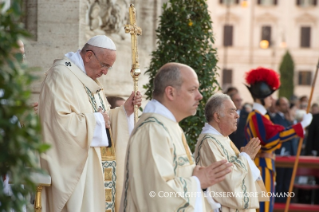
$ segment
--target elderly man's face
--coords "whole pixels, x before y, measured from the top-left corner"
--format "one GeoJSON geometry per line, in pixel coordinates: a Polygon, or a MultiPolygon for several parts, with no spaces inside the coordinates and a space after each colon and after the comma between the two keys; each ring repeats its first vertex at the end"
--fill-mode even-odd
{"type": "Polygon", "coordinates": [[[181,73],[183,80],[183,82],[180,88],[177,92],[177,97],[175,101],[176,103],[176,110],[180,115],[178,116],[184,118],[193,115],[195,115],[199,104],[199,102],[202,98],[202,96],[199,91],[199,84],[197,76],[195,72],[191,69],[187,67],[182,67],[188,70],[186,71],[182,71],[181,73]]]}
{"type": "Polygon", "coordinates": [[[222,111],[223,115],[220,115],[220,121],[219,126],[222,134],[227,136],[237,130],[237,120],[239,117],[239,116],[236,111],[236,108],[234,104],[231,100],[225,100],[223,106],[222,111]]]}
{"type": "Polygon", "coordinates": [[[87,50],[86,54],[89,59],[88,58],[88,63],[85,64],[86,74],[94,80],[102,76],[103,74],[106,75],[111,67],[112,67],[116,59],[116,51],[114,51],[106,49],[102,49],[96,50],[96,48],[91,50],[87,50]]]}

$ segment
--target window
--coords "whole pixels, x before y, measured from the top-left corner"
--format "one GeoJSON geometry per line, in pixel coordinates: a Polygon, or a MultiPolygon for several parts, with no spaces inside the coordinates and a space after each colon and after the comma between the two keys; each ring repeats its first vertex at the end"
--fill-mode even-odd
{"type": "Polygon", "coordinates": [[[316,6],[317,4],[317,0],[296,0],[296,5],[300,7],[309,7],[316,6]]]}
{"type": "Polygon", "coordinates": [[[258,5],[267,6],[277,5],[278,1],[279,0],[258,0],[257,3],[258,5]]]}
{"type": "Polygon", "coordinates": [[[239,4],[239,0],[220,0],[220,2],[219,0],[220,4],[225,4],[232,5],[239,4]]]}
{"type": "Polygon", "coordinates": [[[232,70],[230,69],[223,69],[222,82],[222,86],[225,88],[231,85],[232,83],[232,70]]]}
{"type": "Polygon", "coordinates": [[[261,33],[261,40],[267,40],[269,44],[270,47],[271,45],[271,26],[262,26],[261,33]]]}
{"type": "Polygon", "coordinates": [[[311,85],[311,75],[312,75],[311,71],[299,71],[298,74],[298,85],[311,85]]]}
{"type": "Polygon", "coordinates": [[[232,46],[233,44],[233,26],[231,25],[224,25],[223,43],[224,46],[232,46]]]}
{"type": "Polygon", "coordinates": [[[311,30],[311,28],[309,27],[301,27],[301,33],[300,46],[305,48],[309,48],[310,46],[311,30]]]}

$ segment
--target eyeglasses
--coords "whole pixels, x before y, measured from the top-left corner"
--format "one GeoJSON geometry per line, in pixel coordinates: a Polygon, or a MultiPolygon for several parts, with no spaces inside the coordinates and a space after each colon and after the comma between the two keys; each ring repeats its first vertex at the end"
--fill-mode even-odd
{"type": "Polygon", "coordinates": [[[112,68],[112,66],[110,66],[106,65],[101,62],[100,62],[95,53],[93,50],[86,50],[86,52],[91,51],[94,55],[97,60],[100,64],[101,68],[105,68],[109,70],[113,69],[112,68]]]}

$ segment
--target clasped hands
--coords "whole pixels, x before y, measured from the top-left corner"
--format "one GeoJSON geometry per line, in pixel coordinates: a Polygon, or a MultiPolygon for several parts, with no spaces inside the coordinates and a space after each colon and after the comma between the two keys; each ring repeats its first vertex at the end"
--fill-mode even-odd
{"type": "Polygon", "coordinates": [[[254,160],[254,159],[256,155],[260,149],[261,147],[259,138],[255,137],[256,138],[252,138],[245,147],[241,147],[240,152],[244,152],[249,155],[252,160],[254,160]]]}
{"type": "MultiPolygon", "coordinates": [[[[199,180],[201,184],[201,188],[204,189],[220,182],[225,179],[226,175],[232,171],[232,168],[233,164],[228,162],[227,160],[222,160],[212,163],[210,166],[206,167],[196,166],[193,172],[193,176],[196,176],[199,180]]],[[[252,138],[246,146],[241,148],[241,152],[245,152],[247,154],[252,158],[253,160],[260,149],[261,148],[260,141],[258,138],[252,138]]]]}

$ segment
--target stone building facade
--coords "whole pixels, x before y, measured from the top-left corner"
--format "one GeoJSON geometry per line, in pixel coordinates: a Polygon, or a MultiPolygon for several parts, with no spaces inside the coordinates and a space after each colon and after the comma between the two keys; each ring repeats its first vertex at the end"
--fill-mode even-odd
{"type": "MultiPolygon", "coordinates": [[[[245,102],[252,102],[252,99],[244,84],[244,80],[245,72],[253,68],[260,66],[271,68],[279,72],[279,67],[284,54],[288,49],[292,56],[295,64],[294,76],[295,86],[294,92],[296,96],[310,95],[311,85],[316,69],[319,57],[319,24],[319,6],[316,0],[219,0],[207,0],[213,23],[213,28],[215,36],[215,45],[218,49],[220,74],[220,82],[224,90],[231,85],[238,87],[245,102]],[[270,45],[266,48],[261,47],[261,40],[270,40],[270,45]]],[[[313,102],[319,102],[319,80],[317,80],[316,88],[314,92],[313,102]]]]}
{"type": "MultiPolygon", "coordinates": [[[[231,85],[238,87],[245,101],[252,102],[250,95],[244,84],[245,72],[260,65],[279,71],[279,66],[285,51],[289,50],[295,63],[295,96],[309,95],[319,56],[319,28],[319,7],[316,0],[207,0],[212,19],[215,38],[215,46],[218,50],[219,60],[218,65],[220,69],[220,83],[224,90],[231,85]],[[261,48],[261,40],[269,40],[269,48],[261,48]]],[[[128,96],[133,88],[133,82],[129,73],[131,66],[130,34],[124,34],[124,24],[128,23],[128,8],[130,3],[134,3],[137,11],[137,22],[143,31],[143,35],[138,38],[140,65],[142,72],[140,76],[139,89],[143,92],[142,85],[148,81],[148,77],[144,73],[149,65],[151,52],[156,49],[156,36],[155,31],[158,25],[163,3],[169,0],[34,0],[25,0],[25,22],[27,29],[35,36],[31,41],[27,41],[25,46],[28,64],[39,68],[38,74],[40,78],[33,86],[33,101],[37,100],[43,76],[55,59],[62,58],[65,53],[81,48],[90,37],[99,34],[105,34],[113,39],[117,47],[118,56],[113,68],[107,75],[102,77],[103,84],[107,95],[128,96]]],[[[313,102],[319,102],[319,92],[314,92],[313,102]]],[[[319,91],[319,81],[316,86],[319,91]]]]}
{"type": "Polygon", "coordinates": [[[104,34],[112,38],[117,47],[117,59],[112,69],[105,76],[101,77],[106,95],[115,95],[127,98],[133,89],[133,81],[130,74],[131,64],[131,40],[129,34],[125,34],[124,25],[129,23],[128,17],[129,7],[130,3],[134,3],[137,13],[137,25],[142,28],[143,34],[138,38],[139,58],[140,66],[142,73],[139,78],[139,90],[143,91],[142,86],[147,83],[148,77],[143,73],[147,70],[151,57],[151,52],[155,49],[156,41],[155,29],[157,28],[160,14],[162,9],[162,5],[166,0],[97,0],[25,0],[25,4],[24,8],[26,13],[25,20],[26,27],[34,36],[31,41],[25,41],[25,47],[27,59],[30,66],[35,67],[39,67],[38,75],[40,79],[32,86],[33,95],[31,101],[37,101],[44,74],[50,67],[55,59],[63,58],[65,53],[78,50],[85,44],[90,37],[101,34],[104,34]]]}

